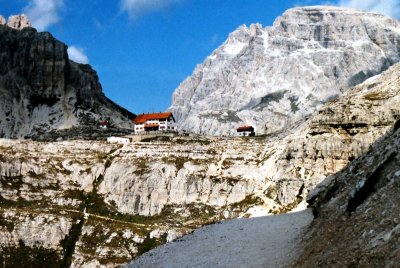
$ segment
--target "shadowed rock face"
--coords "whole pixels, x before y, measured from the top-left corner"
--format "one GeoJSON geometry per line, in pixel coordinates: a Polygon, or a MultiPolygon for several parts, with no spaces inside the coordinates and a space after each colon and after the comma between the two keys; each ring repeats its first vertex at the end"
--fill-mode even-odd
{"type": "Polygon", "coordinates": [[[34,28],[24,26],[30,25],[24,16],[18,16],[14,19],[10,18],[8,24],[17,29],[6,26],[0,26],[0,119],[0,137],[22,137],[48,131],[54,129],[68,128],[81,124],[95,124],[101,118],[110,117],[116,126],[123,127],[130,127],[129,117],[134,115],[115,104],[104,96],[96,72],[88,65],[81,65],[69,60],[67,52],[67,46],[54,38],[51,34],[46,32],[38,33],[34,28]]]}
{"type": "Polygon", "coordinates": [[[396,267],[400,261],[399,241],[400,237],[400,223],[399,219],[400,211],[400,137],[399,122],[394,129],[372,146],[368,153],[349,164],[347,168],[326,180],[314,190],[308,199],[314,208],[315,220],[307,231],[300,245],[302,252],[292,267],[319,267],[323,266],[336,267],[396,267]]]}
{"type": "Polygon", "coordinates": [[[240,27],[229,36],[226,42],[213,52],[202,64],[197,66],[192,75],[183,82],[174,93],[172,106],[170,108],[178,122],[180,129],[214,135],[233,134],[240,124],[249,124],[255,126],[257,133],[270,133],[281,130],[309,114],[326,101],[339,97],[351,87],[380,72],[399,60],[400,42],[400,26],[397,21],[381,15],[334,7],[306,7],[289,10],[276,20],[273,26],[265,28],[258,24],[240,27]]]}

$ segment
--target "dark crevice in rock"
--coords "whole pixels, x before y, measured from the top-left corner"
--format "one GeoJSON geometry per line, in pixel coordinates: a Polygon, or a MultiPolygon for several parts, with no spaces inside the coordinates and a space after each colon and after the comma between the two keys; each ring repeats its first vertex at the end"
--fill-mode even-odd
{"type": "Polygon", "coordinates": [[[366,123],[341,123],[335,124],[333,123],[328,125],[331,127],[336,128],[341,128],[345,130],[356,128],[364,128],[368,126],[368,124],[366,123]]]}
{"type": "Polygon", "coordinates": [[[397,153],[393,153],[371,174],[365,182],[363,186],[354,193],[350,198],[348,202],[347,208],[346,210],[351,213],[355,211],[367,198],[377,191],[376,186],[381,178],[381,173],[390,162],[394,161],[397,153]]]}
{"type": "Polygon", "coordinates": [[[104,172],[97,177],[93,182],[93,187],[92,191],[86,196],[85,200],[85,204],[83,214],[77,222],[78,223],[73,224],[69,233],[61,243],[63,247],[64,251],[63,265],[61,266],[66,268],[71,266],[72,261],[72,257],[75,252],[75,247],[81,236],[82,228],[88,216],[86,213],[86,211],[95,213],[102,210],[101,206],[102,207],[107,207],[107,205],[102,197],[98,195],[97,191],[101,183],[104,179],[104,176],[107,169],[111,164],[113,158],[107,158],[105,162],[105,168],[104,172]]]}
{"type": "Polygon", "coordinates": [[[394,132],[398,130],[400,127],[400,119],[398,119],[394,125],[393,130],[394,132]]]}
{"type": "Polygon", "coordinates": [[[73,224],[70,230],[68,235],[61,241],[61,246],[62,244],[64,254],[62,264],[61,268],[62,267],[63,267],[67,268],[71,266],[72,261],[72,257],[75,251],[76,243],[78,242],[81,235],[83,225],[85,220],[83,215],[77,222],[73,224]]]}
{"type": "Polygon", "coordinates": [[[46,105],[50,107],[54,106],[60,99],[58,97],[54,96],[50,96],[36,95],[32,95],[30,98],[30,102],[31,106],[29,107],[30,112],[32,112],[32,110],[40,105],[46,105]]]}

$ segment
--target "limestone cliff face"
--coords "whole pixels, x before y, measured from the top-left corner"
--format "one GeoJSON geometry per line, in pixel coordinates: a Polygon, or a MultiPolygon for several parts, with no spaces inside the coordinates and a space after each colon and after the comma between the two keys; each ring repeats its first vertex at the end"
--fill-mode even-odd
{"type": "Polygon", "coordinates": [[[126,115],[133,115],[112,102],[104,96],[96,72],[88,65],[81,65],[68,60],[67,46],[57,40],[48,32],[39,33],[31,27],[25,16],[16,16],[9,19],[8,26],[0,25],[0,137],[23,137],[55,129],[69,128],[81,124],[94,124],[101,118],[110,117],[116,126],[125,127],[131,126],[126,115]]]}
{"type": "Polygon", "coordinates": [[[254,125],[258,134],[277,132],[300,120],[311,113],[324,102],[339,97],[351,87],[380,72],[400,60],[399,51],[400,26],[397,21],[381,15],[334,7],[305,7],[290,9],[278,18],[272,27],[263,28],[260,24],[240,27],[217,49],[201,64],[197,66],[191,77],[187,78],[175,91],[171,108],[181,130],[217,135],[234,134],[236,128],[244,123],[254,125]]]}
{"type": "MultiPolygon", "coordinates": [[[[17,140],[0,139],[0,243],[1,261],[10,265],[18,261],[17,255],[28,251],[36,259],[41,259],[44,254],[54,256],[47,262],[55,265],[62,264],[82,265],[90,267],[114,267],[130,260],[157,245],[177,238],[199,226],[224,218],[235,217],[242,214],[259,199],[252,196],[263,188],[261,177],[255,170],[257,152],[261,151],[260,141],[251,142],[252,146],[243,141],[224,141],[179,137],[167,143],[153,142],[136,143],[123,146],[101,142],[73,141],[48,143],[17,140]],[[237,151],[244,147],[252,148],[253,153],[240,156],[237,151]]],[[[40,265],[36,263],[27,263],[31,266],[40,265]]]]}
{"type": "Polygon", "coordinates": [[[375,141],[392,128],[395,123],[400,117],[400,77],[400,65],[397,64],[380,75],[369,79],[347,93],[340,99],[329,102],[314,113],[307,122],[296,131],[267,149],[265,154],[266,160],[264,164],[267,176],[277,183],[276,198],[283,204],[294,202],[300,196],[304,195],[329,175],[333,174],[346,167],[348,163],[366,152],[375,141]]]}

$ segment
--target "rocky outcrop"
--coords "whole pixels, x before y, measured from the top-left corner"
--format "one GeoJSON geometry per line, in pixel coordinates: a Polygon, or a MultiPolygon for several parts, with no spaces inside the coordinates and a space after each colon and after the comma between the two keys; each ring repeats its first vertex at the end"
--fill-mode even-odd
{"type": "Polygon", "coordinates": [[[389,133],[374,144],[367,153],[349,164],[344,170],[330,177],[318,186],[309,197],[309,201],[314,210],[314,222],[304,235],[300,246],[302,252],[292,267],[319,267],[324,266],[339,267],[396,267],[400,261],[399,246],[400,232],[399,209],[400,197],[400,121],[397,121],[395,128],[389,133]]]}
{"type": "Polygon", "coordinates": [[[39,33],[31,27],[25,28],[29,23],[25,20],[25,16],[21,15],[9,20],[9,24],[13,22],[13,26],[21,30],[16,30],[6,26],[0,26],[0,115],[0,137],[19,137],[30,136],[56,129],[63,129],[81,125],[96,125],[100,119],[110,118],[115,126],[127,128],[131,126],[130,120],[134,115],[107,99],[104,95],[96,73],[89,65],[81,65],[69,60],[67,52],[67,46],[57,40],[48,32],[39,33]]]}
{"type": "Polygon", "coordinates": [[[174,93],[171,109],[181,130],[218,135],[234,134],[237,127],[243,124],[254,125],[257,134],[272,133],[282,130],[310,114],[325,102],[339,97],[350,88],[379,73],[400,60],[399,51],[400,24],[395,20],[376,14],[334,7],[304,7],[291,9],[277,19],[272,27],[263,28],[260,24],[254,24],[249,27],[242,26],[230,35],[225,43],[217,49],[201,64],[197,66],[192,75],[179,86],[174,93]]]}
{"type": "Polygon", "coordinates": [[[29,27],[33,27],[32,26],[28,18],[25,14],[20,14],[22,15],[14,15],[9,17],[7,24],[8,27],[19,30],[29,27]]]}
{"type": "MultiPolygon", "coordinates": [[[[257,154],[261,154],[262,148],[260,141],[220,140],[206,140],[204,145],[194,139],[187,140],[179,138],[167,143],[156,143],[135,145],[134,150],[125,148],[118,151],[119,155],[111,164],[104,176],[104,181],[100,184],[98,192],[106,197],[107,201],[116,205],[120,212],[150,216],[162,213],[165,207],[172,206],[188,206],[200,204],[220,209],[243,201],[247,197],[264,190],[264,175],[258,172],[257,154]],[[242,152],[248,150],[252,152],[242,152]]],[[[228,214],[233,212],[226,208],[228,214]]]]}
{"type": "Polygon", "coordinates": [[[278,188],[270,190],[280,204],[289,204],[305,197],[307,193],[328,176],[334,174],[347,166],[349,162],[364,154],[376,140],[390,130],[400,117],[400,64],[395,65],[380,75],[369,79],[362,84],[354,88],[343,96],[343,98],[329,102],[313,114],[307,122],[296,131],[279,141],[274,143],[265,151],[263,165],[267,177],[276,182],[278,188]]]}

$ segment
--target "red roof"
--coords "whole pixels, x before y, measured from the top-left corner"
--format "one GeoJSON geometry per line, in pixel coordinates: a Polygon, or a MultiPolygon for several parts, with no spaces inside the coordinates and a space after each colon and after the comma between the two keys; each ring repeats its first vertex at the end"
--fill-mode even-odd
{"type": "Polygon", "coordinates": [[[171,112],[163,112],[165,113],[161,113],[143,114],[139,115],[134,119],[134,123],[137,124],[142,124],[149,120],[154,120],[169,119],[171,116],[173,119],[173,116],[171,112]]]}
{"type": "Polygon", "coordinates": [[[250,132],[254,131],[254,128],[251,126],[245,125],[247,126],[242,126],[238,128],[237,127],[237,132],[252,131],[250,132]]]}

